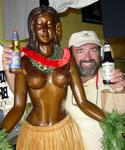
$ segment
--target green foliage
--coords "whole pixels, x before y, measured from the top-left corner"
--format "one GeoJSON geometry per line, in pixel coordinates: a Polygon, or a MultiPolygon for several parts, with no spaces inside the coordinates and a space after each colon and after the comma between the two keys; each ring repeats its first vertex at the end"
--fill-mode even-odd
{"type": "Polygon", "coordinates": [[[13,150],[13,147],[12,146],[7,139],[7,134],[4,130],[0,130],[0,150],[13,150]]]}
{"type": "Polygon", "coordinates": [[[108,114],[107,115],[101,122],[100,125],[103,131],[103,136],[101,140],[102,144],[104,150],[125,150],[125,138],[123,137],[123,133],[125,133],[125,113],[121,114],[120,115],[117,111],[113,110],[112,113],[108,114]]]}

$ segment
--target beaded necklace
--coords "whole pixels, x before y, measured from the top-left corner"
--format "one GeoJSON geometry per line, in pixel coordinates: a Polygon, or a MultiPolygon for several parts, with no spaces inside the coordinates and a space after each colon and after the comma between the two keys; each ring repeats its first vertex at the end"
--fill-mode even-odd
{"type": "Polygon", "coordinates": [[[47,58],[34,51],[27,48],[22,48],[22,50],[20,51],[24,52],[25,56],[27,56],[34,67],[43,72],[46,74],[53,71],[56,67],[57,68],[61,67],[65,65],[69,62],[70,57],[70,53],[68,48],[65,48],[64,51],[57,50],[57,46],[56,49],[54,46],[54,53],[51,57],[47,58]]]}

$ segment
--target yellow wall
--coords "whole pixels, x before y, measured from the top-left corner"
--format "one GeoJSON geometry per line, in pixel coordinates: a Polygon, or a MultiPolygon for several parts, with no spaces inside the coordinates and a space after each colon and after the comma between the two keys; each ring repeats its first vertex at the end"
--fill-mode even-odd
{"type": "Polygon", "coordinates": [[[3,20],[2,13],[2,0],[0,0],[0,40],[3,36],[3,21],[2,18],[3,20]]]}
{"type": "Polygon", "coordinates": [[[61,43],[62,47],[66,47],[71,34],[78,31],[83,30],[92,30],[96,31],[97,35],[98,33],[99,39],[100,37],[103,41],[103,38],[102,25],[93,24],[87,23],[82,22],[81,10],[79,9],[67,9],[69,10],[64,13],[60,14],[61,18],[62,25],[63,29],[63,36],[62,41],[61,43]]]}
{"type": "MultiPolygon", "coordinates": [[[[61,44],[62,48],[67,47],[68,41],[70,37],[71,34],[78,31],[83,30],[94,30],[97,34],[103,43],[104,42],[103,31],[103,26],[101,25],[88,23],[82,22],[81,10],[75,9],[69,9],[66,12],[61,14],[61,19],[63,30],[63,36],[61,44]]],[[[107,39],[110,43],[112,47],[113,51],[113,55],[115,58],[119,57],[124,57],[124,60],[125,58],[125,38],[121,38],[123,37],[119,38],[115,38],[107,39]]],[[[121,70],[125,72],[125,60],[124,61],[120,61],[116,59],[115,59],[116,67],[121,68],[121,70]]]]}

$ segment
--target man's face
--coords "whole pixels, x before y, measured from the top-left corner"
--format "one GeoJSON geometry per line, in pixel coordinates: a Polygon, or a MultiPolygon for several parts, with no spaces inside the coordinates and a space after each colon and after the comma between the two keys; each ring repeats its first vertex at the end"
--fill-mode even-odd
{"type": "Polygon", "coordinates": [[[73,52],[76,62],[78,68],[80,73],[80,75],[85,77],[87,76],[91,76],[96,74],[99,68],[101,63],[100,50],[99,46],[98,45],[89,43],[79,47],[74,47],[73,45],[73,52]]]}

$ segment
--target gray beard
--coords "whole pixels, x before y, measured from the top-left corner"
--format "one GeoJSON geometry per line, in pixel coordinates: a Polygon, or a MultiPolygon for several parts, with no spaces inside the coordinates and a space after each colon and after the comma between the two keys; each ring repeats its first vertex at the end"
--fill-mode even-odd
{"type": "Polygon", "coordinates": [[[83,60],[85,61],[80,61],[78,67],[79,73],[80,71],[80,76],[84,77],[91,76],[95,75],[100,67],[101,66],[101,62],[100,60],[97,64],[94,60],[88,60],[90,61],[83,60]],[[82,65],[82,63],[91,63],[94,65],[90,68],[84,68],[82,65]]]}

